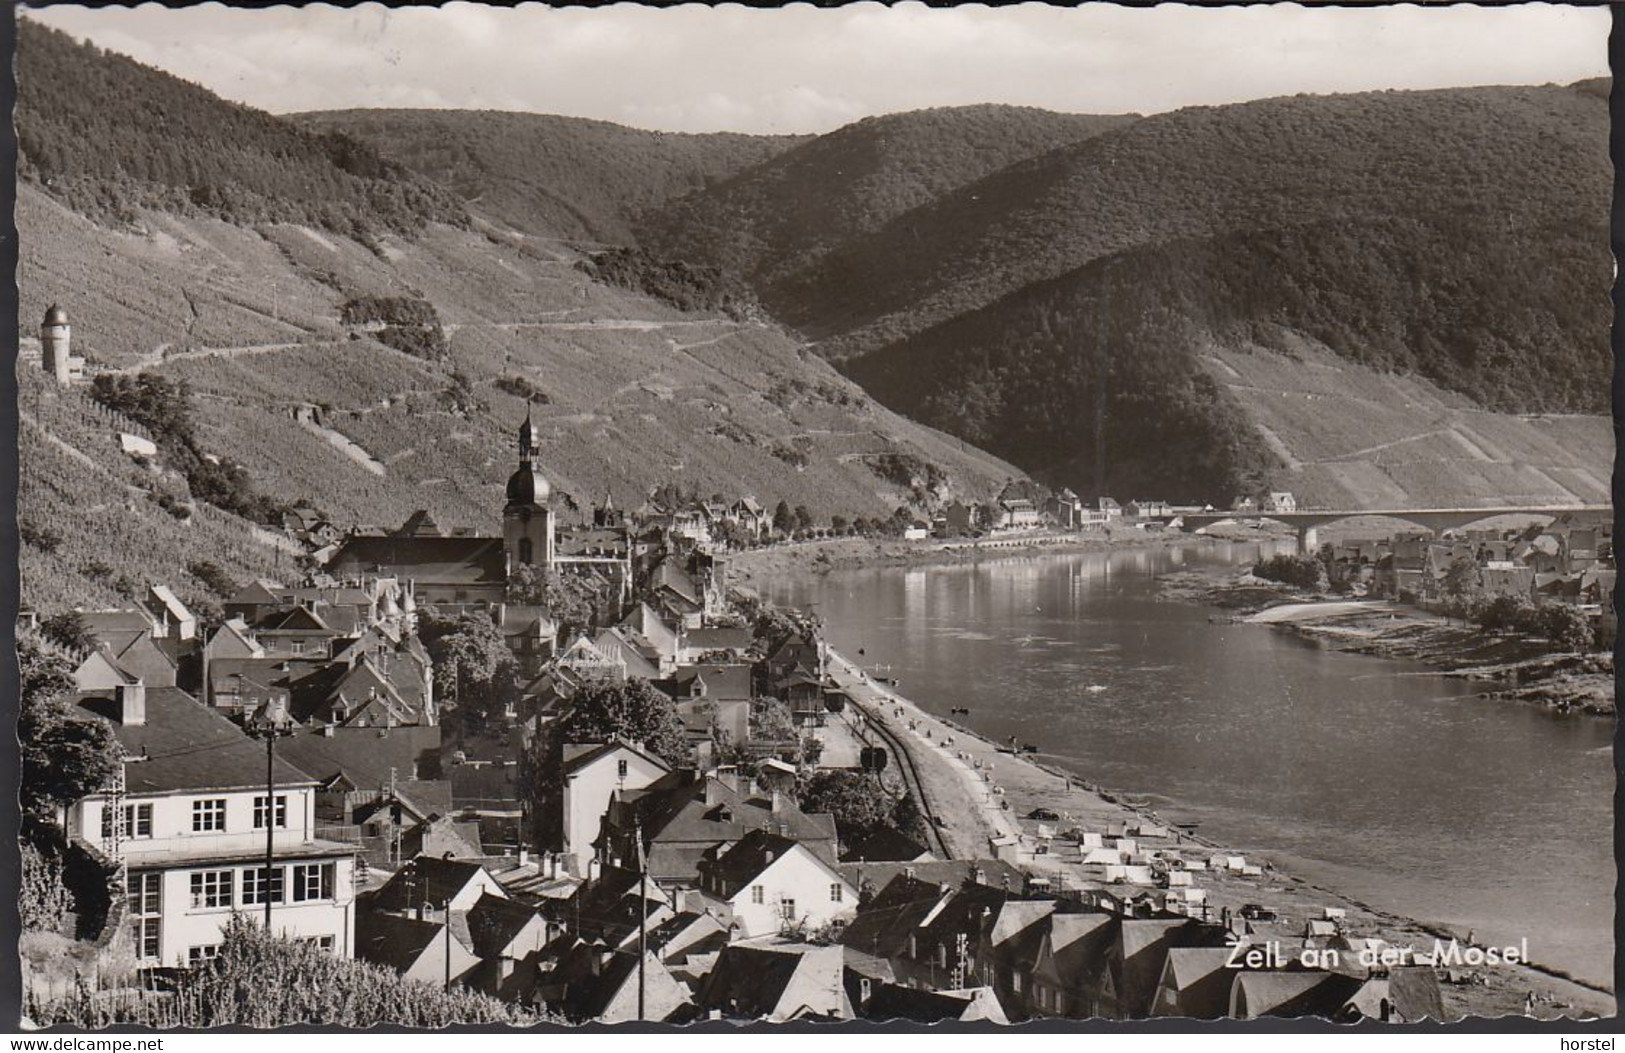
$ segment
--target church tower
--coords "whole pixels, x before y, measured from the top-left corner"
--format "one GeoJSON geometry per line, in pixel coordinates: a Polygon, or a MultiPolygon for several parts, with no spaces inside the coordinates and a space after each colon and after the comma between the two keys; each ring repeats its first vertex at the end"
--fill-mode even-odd
{"type": "Polygon", "coordinates": [[[518,445],[520,464],[507,483],[504,518],[504,543],[507,566],[510,572],[522,565],[533,565],[549,572],[553,569],[555,526],[550,505],[550,485],[535,466],[535,430],[528,405],[527,416],[519,431],[518,445]]]}
{"type": "Polygon", "coordinates": [[[58,305],[52,304],[48,310],[41,325],[40,336],[42,355],[42,366],[45,372],[52,374],[59,385],[68,386],[70,382],[70,349],[71,333],[67,313],[58,305]]]}

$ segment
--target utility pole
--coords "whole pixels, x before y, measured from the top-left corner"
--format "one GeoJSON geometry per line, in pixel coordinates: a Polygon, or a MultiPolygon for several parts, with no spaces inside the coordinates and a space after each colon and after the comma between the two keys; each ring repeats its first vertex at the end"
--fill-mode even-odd
{"type": "Polygon", "coordinates": [[[449,895],[444,904],[444,926],[445,946],[444,959],[445,981],[445,990],[449,993],[452,988],[451,961],[451,942],[453,938],[450,922],[450,900],[449,895]]]}
{"type": "Polygon", "coordinates": [[[635,833],[640,875],[640,883],[638,961],[638,1001],[637,1018],[639,1022],[645,1021],[646,977],[645,959],[647,955],[646,932],[647,902],[647,864],[641,832],[641,820],[635,826],[635,833]]]}

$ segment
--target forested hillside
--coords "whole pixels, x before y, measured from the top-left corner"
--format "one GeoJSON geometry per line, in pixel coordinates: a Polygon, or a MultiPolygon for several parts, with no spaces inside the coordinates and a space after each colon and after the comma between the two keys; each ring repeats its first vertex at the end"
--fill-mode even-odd
{"type": "MultiPolygon", "coordinates": [[[[1591,92],[1552,87],[1470,89],[1274,99],[1231,106],[1194,108],[1151,117],[1001,171],[909,213],[827,255],[803,273],[766,291],[764,301],[781,319],[823,343],[823,351],[837,359],[873,350],[1022,287],[1126,250],[1176,241],[1343,219],[1353,221],[1393,215],[1461,223],[1495,223],[1515,233],[1522,251],[1548,259],[1545,232],[1567,229],[1588,240],[1589,249],[1576,265],[1608,268],[1607,104],[1591,92]]],[[[1402,258],[1409,247],[1395,244],[1391,251],[1402,258]]]]}
{"type": "Polygon", "coordinates": [[[291,122],[314,132],[337,132],[360,139],[469,201],[483,213],[531,235],[619,245],[638,244],[636,217],[669,201],[765,161],[803,141],[807,137],[661,133],[579,118],[491,111],[353,110],[291,115],[291,122]]]}
{"type": "Polygon", "coordinates": [[[295,222],[365,237],[384,231],[410,233],[430,222],[465,224],[468,216],[459,199],[345,134],[308,132],[260,111],[226,101],[198,86],[21,18],[18,23],[16,126],[20,151],[19,178],[39,185],[77,210],[106,220],[130,222],[139,208],[217,216],[234,223],[295,222]]]}
{"type": "MultiPolygon", "coordinates": [[[[1607,81],[1563,87],[1466,89],[1273,99],[1224,107],[1199,107],[1117,124],[991,171],[876,222],[852,221],[838,189],[797,188],[824,206],[803,215],[763,189],[791,185],[795,159],[827,153],[862,158],[860,123],[672,205],[658,229],[661,251],[732,261],[753,281],[765,307],[890,406],[1083,491],[1138,492],[1218,501],[1279,475],[1294,461],[1201,351],[1215,347],[1289,348],[1302,339],[1361,371],[1412,377],[1484,409],[1512,413],[1601,413],[1609,373],[1607,81]]],[[[1567,491],[1552,478],[1526,484],[1557,499],[1567,491]]],[[[836,163],[826,183],[844,190],[849,165],[836,163]]],[[[1357,427],[1348,432],[1351,456],[1362,450],[1357,427]]],[[[1557,471],[1580,470],[1553,449],[1557,471]]],[[[1027,120],[994,110],[977,118],[1027,120]]]]}
{"type": "Polygon", "coordinates": [[[1202,357],[1216,347],[1249,347],[1293,357],[1296,345],[1284,332],[1324,346],[1349,363],[1375,372],[1417,375],[1494,410],[1559,411],[1601,405],[1607,349],[1607,274],[1583,263],[1595,250],[1595,233],[1566,226],[1522,228],[1501,218],[1442,215],[1431,221],[1407,217],[1349,219],[1172,243],[1108,257],[1054,281],[1041,282],[909,339],[847,363],[854,378],[887,404],[1036,470],[1094,490],[1096,461],[1104,467],[1104,492],[1143,490],[1185,499],[1219,500],[1254,487],[1281,464],[1224,387],[1227,377],[1202,357]]]}
{"type": "Polygon", "coordinates": [[[764,289],[853,238],[875,231],[891,219],[1019,161],[1091,137],[1131,121],[1135,117],[1064,114],[1026,107],[983,105],[918,111],[867,118],[806,142],[732,178],[689,195],[652,216],[644,241],[665,254],[700,259],[747,277],[764,289]]]}

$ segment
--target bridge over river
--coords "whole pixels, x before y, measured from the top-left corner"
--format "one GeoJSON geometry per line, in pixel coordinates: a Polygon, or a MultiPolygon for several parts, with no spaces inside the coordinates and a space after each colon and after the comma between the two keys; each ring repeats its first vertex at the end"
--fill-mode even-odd
{"type": "Polygon", "coordinates": [[[1166,523],[1178,521],[1184,530],[1192,532],[1221,523],[1255,519],[1272,520],[1297,528],[1301,551],[1312,552],[1319,548],[1318,528],[1330,523],[1359,518],[1384,518],[1402,521],[1437,534],[1445,530],[1462,528],[1491,519],[1508,516],[1535,517],[1554,520],[1566,514],[1612,515],[1612,506],[1604,504],[1573,504],[1482,507],[1332,510],[1308,509],[1289,512],[1242,513],[1221,511],[1201,512],[1155,517],[1166,523]]]}

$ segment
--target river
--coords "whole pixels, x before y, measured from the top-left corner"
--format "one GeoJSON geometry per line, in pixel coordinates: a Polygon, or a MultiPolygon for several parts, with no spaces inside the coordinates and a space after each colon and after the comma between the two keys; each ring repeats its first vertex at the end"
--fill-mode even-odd
{"type": "Polygon", "coordinates": [[[832,644],[852,658],[899,679],[901,692],[934,713],[967,706],[962,722],[990,738],[1035,743],[1045,758],[1103,786],[1147,800],[1170,820],[1199,823],[1199,832],[1239,850],[1265,853],[1290,871],[1381,908],[1473,934],[1480,943],[1508,944],[1527,937],[1532,960],[1613,986],[1612,723],[1595,717],[1555,716],[1537,708],[1475,700],[1467,685],[1409,664],[1337,652],[1260,625],[1230,624],[1208,607],[1157,600],[1155,575],[1187,566],[1252,562],[1258,545],[1217,544],[1097,553],[1005,557],[978,563],[797,573],[763,585],[767,599],[818,612],[832,644]]]}

